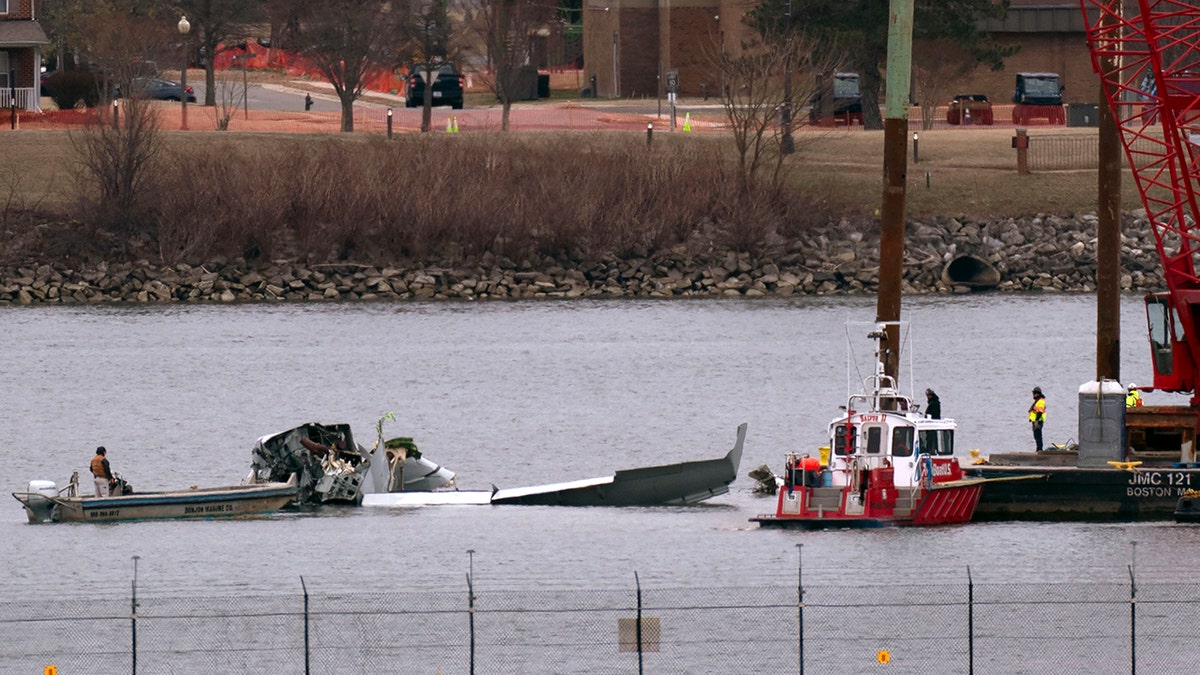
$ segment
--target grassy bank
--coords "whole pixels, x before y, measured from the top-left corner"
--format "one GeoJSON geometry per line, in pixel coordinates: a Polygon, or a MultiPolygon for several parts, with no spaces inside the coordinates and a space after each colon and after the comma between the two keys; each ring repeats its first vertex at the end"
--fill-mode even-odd
{"type": "MultiPolygon", "coordinates": [[[[764,188],[746,196],[731,188],[733,160],[725,134],[663,135],[648,152],[641,135],[592,133],[404,135],[388,142],[379,137],[165,132],[139,219],[120,234],[139,237],[146,250],[121,252],[192,263],[218,255],[302,256],[310,260],[374,260],[410,257],[568,255],[585,258],[694,245],[750,250],[842,218],[873,220],[881,202],[882,132],[804,131],[782,192],[764,188]]],[[[1096,178],[1094,170],[1017,175],[1010,128],[921,132],[919,164],[911,164],[907,211],[914,219],[963,214],[986,217],[1040,213],[1066,214],[1095,211],[1096,178]]],[[[92,196],[69,132],[3,132],[4,169],[0,169],[0,224],[9,236],[8,260],[75,250],[91,256],[114,256],[115,248],[88,202],[92,196]]],[[[1129,178],[1123,182],[1127,210],[1139,206],[1129,178]]],[[[1038,133],[1096,133],[1092,129],[1038,133]]]]}

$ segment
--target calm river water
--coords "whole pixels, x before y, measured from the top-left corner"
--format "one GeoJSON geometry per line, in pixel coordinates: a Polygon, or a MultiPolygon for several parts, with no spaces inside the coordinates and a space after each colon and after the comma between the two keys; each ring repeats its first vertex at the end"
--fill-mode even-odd
{"type": "MultiPolygon", "coordinates": [[[[134,554],[139,556],[139,587],[149,593],[181,595],[296,588],[301,574],[316,591],[392,589],[397,569],[409,588],[460,587],[472,548],[478,582],[493,588],[629,586],[635,570],[645,585],[672,586],[792,583],[801,542],[806,579],[840,579],[846,568],[924,569],[960,581],[968,564],[977,580],[1126,579],[1132,541],[1144,543],[1138,567],[1166,575],[1193,566],[1200,549],[1200,529],[1170,524],[985,524],[923,530],[802,532],[760,530],[746,519],[774,508],[770,500],[754,496],[745,471],[765,463],[778,470],[786,450],[814,450],[847,391],[847,323],[873,319],[873,299],[618,301],[11,308],[0,310],[4,371],[1,437],[6,491],[21,490],[30,478],[64,481],[76,469],[85,477],[96,444],[107,446],[111,463],[139,490],[238,483],[247,472],[255,439],[307,421],[349,422],[367,445],[381,414],[397,413],[386,434],[413,436],[428,457],[458,471],[461,488],[511,487],[608,475],[618,469],[719,456],[732,445],[738,423],[750,423],[741,475],[731,493],[701,506],[682,508],[441,507],[406,510],[345,509],[234,522],[143,522],[106,525],[30,525],[16,500],[0,510],[2,597],[79,597],[128,587],[134,554]]],[[[937,389],[946,415],[960,420],[959,452],[1033,449],[1025,416],[1032,385],[1041,385],[1049,399],[1048,441],[1074,439],[1077,386],[1094,376],[1095,301],[1091,296],[978,296],[907,300],[914,387],[937,389]]],[[[1127,297],[1122,314],[1124,380],[1150,383],[1141,299],[1127,297]]],[[[850,344],[868,351],[859,329],[850,344]]]]}

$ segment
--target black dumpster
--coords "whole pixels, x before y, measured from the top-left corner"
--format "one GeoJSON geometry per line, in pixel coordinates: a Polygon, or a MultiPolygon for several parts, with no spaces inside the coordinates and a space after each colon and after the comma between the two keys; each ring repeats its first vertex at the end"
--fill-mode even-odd
{"type": "Polygon", "coordinates": [[[1072,127],[1093,127],[1098,126],[1098,106],[1094,103],[1070,103],[1067,107],[1067,126],[1072,127]]]}
{"type": "Polygon", "coordinates": [[[537,94],[539,98],[550,98],[550,74],[538,74],[537,79],[537,94]]]}

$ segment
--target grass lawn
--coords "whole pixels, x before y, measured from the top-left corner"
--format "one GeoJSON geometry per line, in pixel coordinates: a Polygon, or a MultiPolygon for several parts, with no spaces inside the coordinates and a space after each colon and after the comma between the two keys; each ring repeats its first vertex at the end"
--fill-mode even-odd
{"type": "MultiPolygon", "coordinates": [[[[1011,148],[1012,128],[977,128],[920,131],[920,164],[914,164],[910,142],[907,211],[914,218],[963,215],[987,217],[1051,213],[1063,215],[1095,211],[1097,178],[1095,170],[1042,172],[1021,176],[1016,173],[1016,151],[1011,148]]],[[[871,216],[882,202],[883,131],[812,130],[798,131],[792,183],[799,190],[828,204],[836,211],[871,216]]],[[[71,138],[79,132],[2,129],[0,142],[5,160],[0,171],[0,204],[16,200],[29,205],[62,206],[74,199],[77,159],[71,138]]],[[[329,135],[165,131],[161,134],[168,149],[189,149],[230,142],[246,148],[312,144],[314,138],[331,139],[329,135]]],[[[602,150],[607,135],[586,132],[520,132],[524,141],[539,133],[556,142],[568,135],[578,147],[602,150]]],[[[728,132],[714,131],[705,133],[664,135],[659,143],[730,143],[728,132]]],[[[1141,208],[1132,180],[1127,171],[1122,181],[1122,203],[1125,210],[1141,208]]],[[[1096,129],[1032,129],[1031,134],[1096,134],[1096,129]]],[[[382,137],[359,134],[345,142],[383,142],[382,137]]],[[[455,136],[439,135],[435,142],[455,142],[455,136]]]]}

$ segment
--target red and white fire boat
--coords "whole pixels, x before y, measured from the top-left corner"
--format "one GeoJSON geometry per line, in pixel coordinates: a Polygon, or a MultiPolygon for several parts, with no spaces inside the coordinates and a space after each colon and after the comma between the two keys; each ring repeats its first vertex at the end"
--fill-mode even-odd
{"type": "MultiPolygon", "coordinates": [[[[778,479],[776,512],[751,518],[763,526],[785,526],[805,528],[906,526],[963,523],[971,520],[987,479],[965,477],[954,452],[956,423],[951,419],[926,418],[910,397],[900,393],[893,378],[884,374],[884,366],[878,348],[875,373],[865,380],[864,392],[851,395],[843,414],[829,423],[830,454],[827,465],[812,455],[788,454],[784,476],[778,479]]],[[[874,331],[872,337],[882,340],[882,331],[874,331]]]]}

